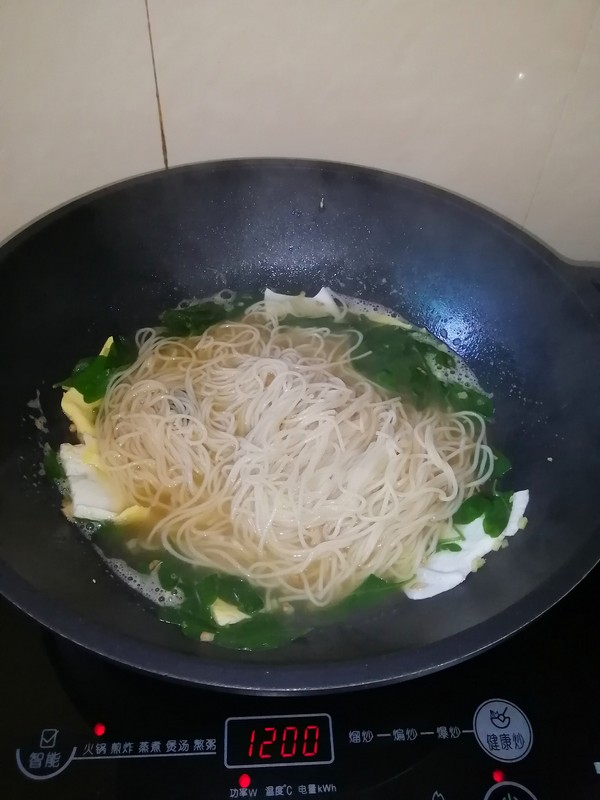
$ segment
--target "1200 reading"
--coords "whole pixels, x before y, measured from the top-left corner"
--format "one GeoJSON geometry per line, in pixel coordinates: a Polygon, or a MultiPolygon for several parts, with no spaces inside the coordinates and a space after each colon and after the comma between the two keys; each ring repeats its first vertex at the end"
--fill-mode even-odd
{"type": "Polygon", "coordinates": [[[232,768],[243,767],[271,767],[306,764],[328,764],[334,761],[331,719],[328,714],[260,717],[234,717],[227,720],[225,726],[225,765],[232,768]]]}

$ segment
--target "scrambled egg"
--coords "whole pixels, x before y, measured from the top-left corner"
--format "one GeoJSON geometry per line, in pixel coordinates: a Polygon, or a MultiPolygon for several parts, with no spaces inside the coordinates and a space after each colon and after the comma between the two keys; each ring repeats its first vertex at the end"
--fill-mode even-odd
{"type": "Polygon", "coordinates": [[[89,404],[85,402],[81,393],[74,388],[69,388],[63,395],[61,402],[61,407],[66,416],[70,419],[76,431],[80,437],[86,435],[93,436],[95,431],[95,418],[100,401],[89,404]]]}
{"type": "MultiPolygon", "coordinates": [[[[101,401],[86,403],[81,393],[74,388],[70,388],[62,394],[61,409],[71,421],[81,443],[76,445],[65,443],[60,446],[59,457],[67,478],[72,505],[69,512],[73,517],[98,521],[111,520],[118,524],[127,525],[143,524],[149,517],[150,509],[137,505],[127,506],[113,492],[102,468],[95,430],[95,420],[101,401]]],[[[100,355],[107,355],[113,343],[113,338],[109,337],[100,351],[100,355]]]]}
{"type": "Polygon", "coordinates": [[[216,624],[220,626],[224,626],[238,623],[245,619],[251,618],[235,606],[230,604],[219,598],[218,599],[210,606],[211,614],[216,624]]]}
{"type": "MultiPolygon", "coordinates": [[[[86,403],[81,393],[76,388],[69,388],[63,395],[61,402],[61,407],[66,416],[70,419],[79,437],[82,438],[86,435],[92,437],[95,435],[95,419],[101,401],[97,401],[93,403],[86,403]]],[[[107,355],[113,343],[113,338],[111,335],[106,341],[99,354],[103,356],[107,355]]]]}

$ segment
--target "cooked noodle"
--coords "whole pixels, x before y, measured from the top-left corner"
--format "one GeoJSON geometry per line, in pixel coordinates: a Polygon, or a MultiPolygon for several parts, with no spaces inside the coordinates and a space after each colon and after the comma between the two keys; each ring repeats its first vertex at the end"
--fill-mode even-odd
{"type": "Polygon", "coordinates": [[[153,508],[153,521],[144,537],[146,547],[162,547],[189,563],[245,577],[266,590],[267,603],[304,600],[321,607],[348,594],[371,574],[398,582],[412,578],[419,564],[434,551],[456,508],[492,475],[493,455],[486,443],[484,419],[472,412],[448,413],[434,408],[418,411],[374,386],[354,370],[349,359],[361,340],[361,333],[334,334],[324,328],[288,327],[268,315],[260,302],[241,321],[217,324],[196,338],[165,338],[149,327],[138,332],[139,358],[110,385],[96,422],[102,463],[125,502],[153,508]]]}

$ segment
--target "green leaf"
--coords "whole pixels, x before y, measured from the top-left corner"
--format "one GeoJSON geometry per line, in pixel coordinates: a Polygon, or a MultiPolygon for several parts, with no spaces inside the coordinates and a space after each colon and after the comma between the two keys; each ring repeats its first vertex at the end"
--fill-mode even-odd
{"type": "Polygon", "coordinates": [[[489,504],[489,499],[480,494],[476,494],[464,501],[454,514],[452,520],[454,525],[467,525],[483,515],[486,511],[489,504]]]}
{"type": "Polygon", "coordinates": [[[183,308],[167,310],[160,316],[160,320],[168,335],[184,337],[188,336],[199,335],[212,325],[222,322],[228,318],[225,306],[211,302],[195,304],[183,308]]]}
{"type": "Polygon", "coordinates": [[[453,525],[460,525],[468,524],[478,518],[483,517],[483,526],[485,533],[495,538],[505,530],[510,516],[512,492],[495,492],[489,496],[481,494],[475,494],[461,505],[453,517],[453,525]]]}
{"type": "Polygon", "coordinates": [[[80,360],[76,365],[71,375],[54,385],[66,388],[74,388],[81,393],[86,403],[94,403],[105,395],[108,385],[112,378],[132,364],[137,357],[137,349],[133,340],[118,336],[114,336],[110,351],[105,355],[100,355],[80,360]]]}
{"type": "Polygon", "coordinates": [[[449,406],[455,411],[467,411],[474,412],[480,415],[485,419],[489,419],[493,416],[494,410],[493,404],[491,399],[481,393],[457,383],[452,383],[447,385],[446,395],[449,406]]]}
{"type": "Polygon", "coordinates": [[[158,612],[158,616],[160,620],[167,623],[176,625],[179,627],[181,626],[182,618],[181,612],[179,606],[160,606],[158,612]]]}
{"type": "Polygon", "coordinates": [[[448,541],[440,540],[437,545],[436,552],[450,551],[451,552],[460,552],[462,549],[459,543],[455,541],[448,541]]]}
{"type": "MultiPolygon", "coordinates": [[[[313,317],[296,316],[292,314],[288,314],[283,319],[281,323],[291,327],[310,328],[327,328],[335,333],[344,333],[356,326],[348,321],[338,322],[331,316],[313,317]]],[[[358,319],[353,315],[349,315],[348,319],[358,319]]]]}
{"type": "Polygon", "coordinates": [[[181,632],[187,637],[196,640],[200,640],[202,633],[210,633],[214,630],[210,623],[197,618],[192,618],[184,617],[181,622],[181,632]]]}
{"type": "Polygon", "coordinates": [[[505,529],[508,523],[511,511],[511,502],[512,492],[503,492],[498,494],[491,499],[485,514],[483,524],[484,531],[490,536],[495,538],[501,534],[505,529]]]}
{"type": "Polygon", "coordinates": [[[166,591],[171,592],[178,588],[181,583],[181,574],[178,572],[172,569],[171,562],[167,561],[162,561],[157,570],[157,577],[162,588],[166,591]]]}
{"type": "Polygon", "coordinates": [[[494,448],[492,448],[494,459],[493,471],[491,477],[492,480],[497,480],[504,476],[511,468],[511,463],[507,457],[500,451],[494,448]]]}
{"type": "Polygon", "coordinates": [[[352,357],[354,368],[371,381],[392,394],[398,395],[410,402],[418,409],[434,406],[460,411],[473,411],[488,419],[493,416],[493,405],[491,399],[481,393],[457,383],[447,384],[439,379],[430,363],[432,358],[437,366],[450,368],[456,364],[456,356],[440,348],[439,342],[430,334],[374,321],[363,315],[348,314],[341,323],[328,316],[318,318],[298,317],[288,314],[284,319],[286,326],[326,328],[336,334],[356,330],[363,334],[363,341],[352,357]]]}
{"type": "Polygon", "coordinates": [[[244,613],[251,615],[258,612],[264,608],[264,599],[262,595],[244,579],[229,575],[222,574],[218,576],[217,592],[217,596],[226,602],[238,608],[244,613]]]}
{"type": "Polygon", "coordinates": [[[205,604],[198,587],[195,587],[185,593],[185,599],[181,605],[180,609],[182,620],[186,620],[189,622],[196,622],[202,625],[204,630],[209,630],[216,626],[212,617],[209,606],[205,604]]]}
{"type": "Polygon", "coordinates": [[[232,293],[232,299],[225,305],[211,301],[194,302],[184,307],[167,310],[160,315],[160,320],[166,334],[172,336],[197,336],[201,334],[211,326],[229,320],[233,320],[242,316],[247,308],[262,298],[262,295],[246,293],[232,293]]]}
{"type": "Polygon", "coordinates": [[[112,369],[119,369],[130,365],[137,359],[138,351],[134,338],[114,335],[111,347],[106,357],[112,369]]]}
{"type": "Polygon", "coordinates": [[[214,643],[223,647],[240,650],[265,650],[278,648],[299,638],[309,632],[310,626],[295,620],[292,615],[259,613],[249,619],[233,625],[218,629],[215,633],[214,643]]]}
{"type": "Polygon", "coordinates": [[[213,573],[198,581],[196,585],[196,590],[198,601],[202,607],[206,609],[208,614],[210,614],[210,607],[216,600],[219,596],[219,591],[220,575],[213,573]]]}
{"type": "Polygon", "coordinates": [[[443,368],[451,368],[455,366],[456,362],[456,358],[449,353],[439,350],[434,354],[434,359],[437,365],[443,368]]]}
{"type": "Polygon", "coordinates": [[[397,590],[399,585],[382,579],[374,575],[370,575],[350,594],[338,603],[332,610],[337,611],[350,612],[371,606],[397,590]]]}
{"type": "Polygon", "coordinates": [[[56,451],[48,448],[45,453],[43,460],[44,471],[49,480],[54,481],[61,481],[66,479],[66,474],[56,451]]]}
{"type": "Polygon", "coordinates": [[[360,317],[345,323],[363,332],[364,340],[356,355],[362,357],[354,359],[354,367],[366,377],[389,391],[405,398],[419,409],[432,405],[438,405],[443,399],[443,386],[432,370],[426,356],[433,351],[445,358],[446,354],[432,347],[432,345],[415,337],[412,332],[405,329],[383,324],[377,324],[360,317]]]}
{"type": "Polygon", "coordinates": [[[118,526],[111,522],[104,522],[98,526],[91,536],[92,543],[98,547],[107,558],[121,559],[139,573],[147,575],[150,571],[150,564],[156,559],[158,551],[145,550],[139,547],[135,538],[124,526],[118,526]]]}

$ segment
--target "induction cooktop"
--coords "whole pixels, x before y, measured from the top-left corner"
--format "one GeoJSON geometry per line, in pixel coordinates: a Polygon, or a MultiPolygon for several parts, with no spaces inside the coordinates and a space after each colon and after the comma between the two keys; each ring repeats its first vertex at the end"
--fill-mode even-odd
{"type": "Polygon", "coordinates": [[[596,568],[573,592],[546,615],[509,640],[463,664],[423,678],[382,688],[327,695],[271,697],[237,695],[173,684],[114,665],[46,631],[5,602],[0,600],[0,629],[4,638],[0,663],[0,796],[6,800],[114,798],[174,800],[248,798],[427,800],[589,800],[600,797],[600,658],[599,637],[600,568],[596,568]]]}

